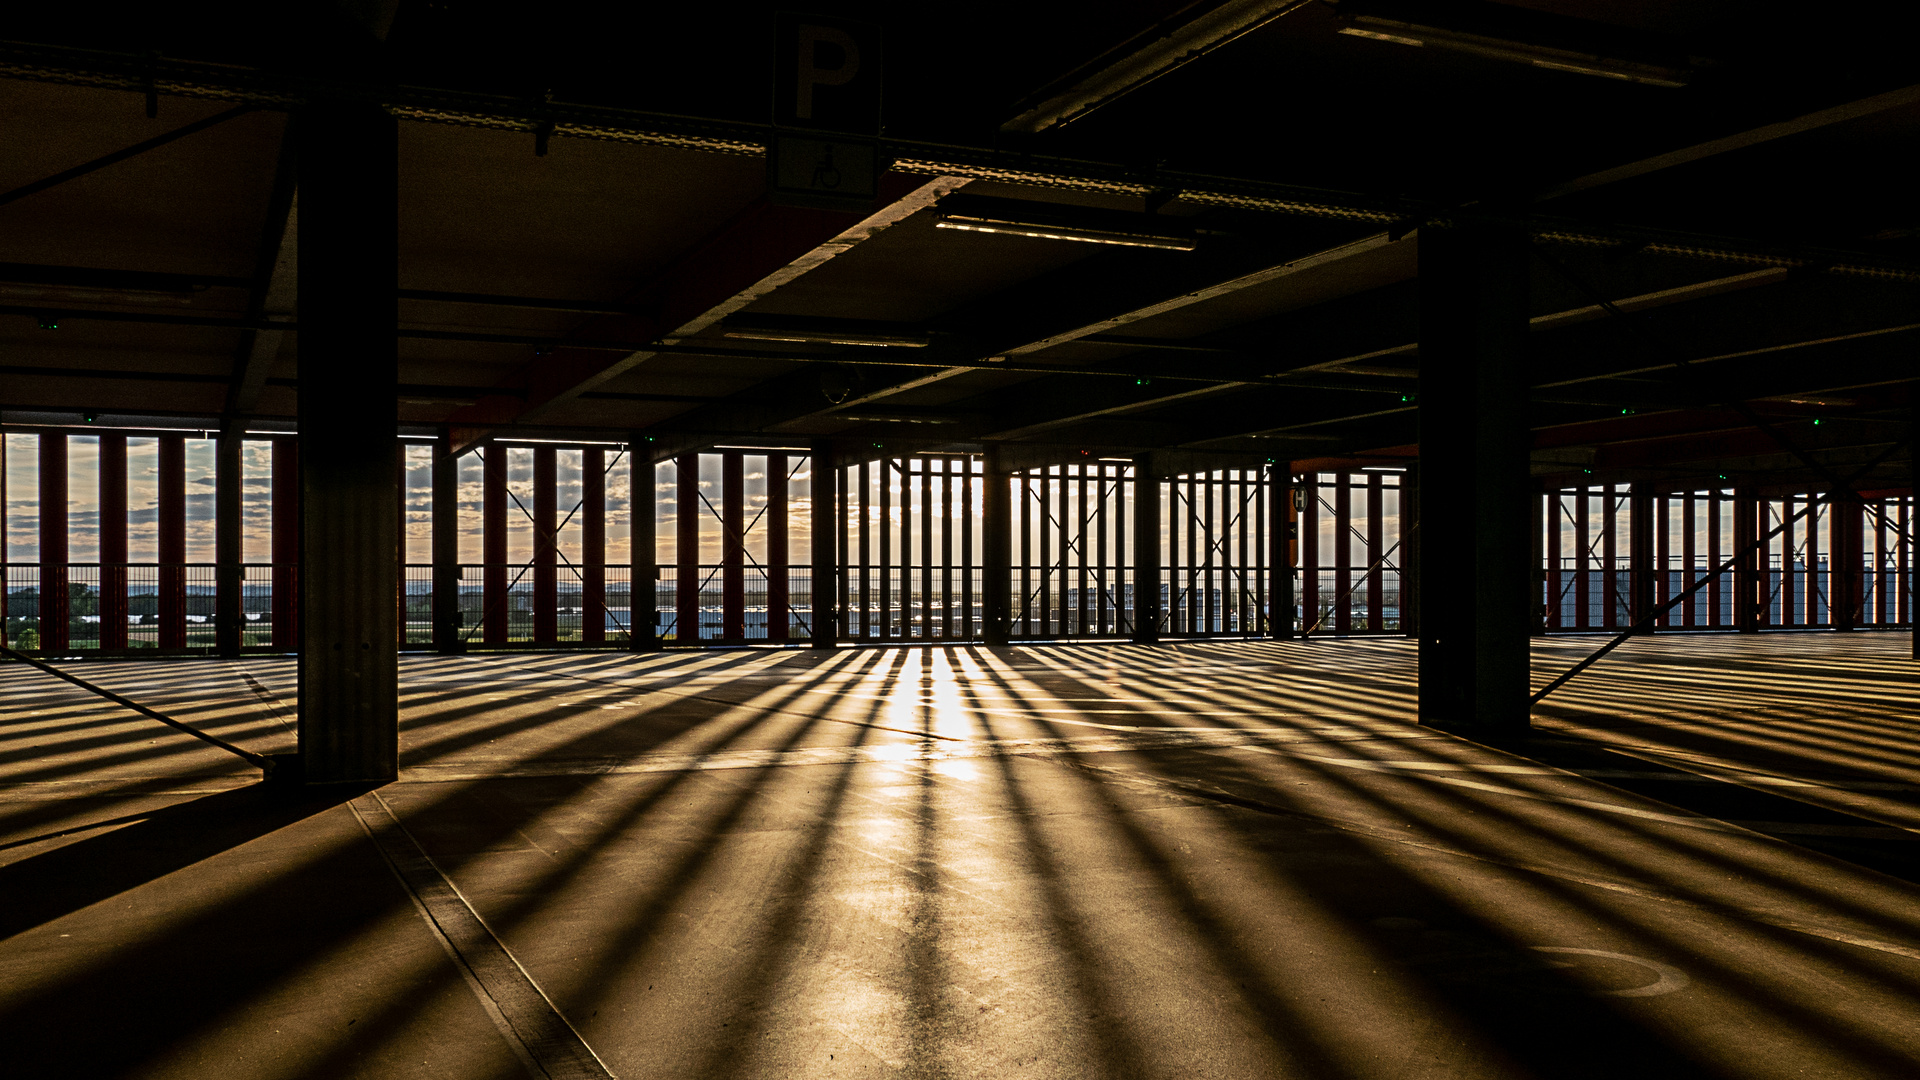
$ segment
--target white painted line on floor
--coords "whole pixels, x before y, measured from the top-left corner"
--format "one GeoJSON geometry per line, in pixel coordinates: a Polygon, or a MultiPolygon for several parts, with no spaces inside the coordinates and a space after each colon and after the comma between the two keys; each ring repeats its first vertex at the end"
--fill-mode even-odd
{"type": "Polygon", "coordinates": [[[613,1075],[451,881],[416,842],[376,791],[353,800],[348,804],[408,893],[425,920],[475,992],[481,1004],[534,1080],[612,1080],[613,1075]]]}

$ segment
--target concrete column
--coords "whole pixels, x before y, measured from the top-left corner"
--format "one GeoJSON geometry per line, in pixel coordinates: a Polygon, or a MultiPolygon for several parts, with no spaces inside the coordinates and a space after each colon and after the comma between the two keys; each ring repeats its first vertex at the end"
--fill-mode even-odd
{"type": "Polygon", "coordinates": [[[1402,569],[1400,586],[1401,632],[1403,636],[1417,639],[1420,633],[1421,531],[1419,527],[1422,470],[1418,461],[1408,463],[1403,477],[1400,502],[1402,547],[1399,562],[1402,569]]]}
{"type": "Polygon", "coordinates": [[[1757,532],[1759,503],[1752,485],[1738,484],[1734,490],[1732,520],[1732,549],[1737,558],[1733,572],[1734,626],[1739,633],[1754,633],[1758,630],[1762,579],[1757,569],[1764,563],[1764,553],[1752,549],[1761,534],[1757,532]]]}
{"type": "Polygon", "coordinates": [[[127,440],[126,435],[101,435],[99,442],[99,484],[100,638],[102,650],[125,650],[128,646],[128,495],[127,440]]]}
{"type": "Polygon", "coordinates": [[[677,484],[675,509],[676,525],[676,600],[675,639],[678,646],[696,645],[701,641],[700,610],[701,575],[699,536],[701,519],[707,512],[700,496],[698,473],[700,456],[696,453],[687,453],[676,458],[677,484]]]}
{"type": "Polygon", "coordinates": [[[983,639],[988,646],[1005,646],[1009,641],[1012,595],[1012,533],[1011,476],[1005,464],[1004,450],[997,444],[988,444],[984,450],[982,504],[982,585],[983,639]]]}
{"type": "Polygon", "coordinates": [[[1422,231],[1419,240],[1421,295],[1419,422],[1421,448],[1419,710],[1421,722],[1486,736],[1517,734],[1528,729],[1530,598],[1528,382],[1525,355],[1528,321],[1528,239],[1518,225],[1477,223],[1422,231]]]}
{"type": "Polygon", "coordinates": [[[537,644],[554,644],[557,639],[557,531],[558,521],[557,498],[557,465],[555,447],[544,445],[533,450],[532,532],[533,562],[531,577],[533,590],[532,609],[533,640],[537,644]]]}
{"type": "Polygon", "coordinates": [[[721,452],[722,476],[720,508],[722,521],[721,549],[722,614],[721,623],[721,640],[729,644],[739,644],[745,641],[745,571],[744,548],[746,522],[743,453],[736,449],[721,452]]]}
{"type": "MultiPolygon", "coordinates": [[[[1661,570],[1655,566],[1655,501],[1652,490],[1644,484],[1633,484],[1629,496],[1629,553],[1630,608],[1632,623],[1637,624],[1656,607],[1656,574],[1661,570]]],[[[1641,633],[1650,634],[1654,631],[1649,626],[1641,633]]]]}
{"type": "Polygon", "coordinates": [[[458,458],[453,454],[449,436],[443,431],[434,445],[431,477],[433,636],[435,650],[443,655],[461,652],[463,631],[459,595],[460,582],[458,516],[458,458]]]}
{"type": "Polygon", "coordinates": [[[1268,476],[1269,524],[1269,572],[1270,582],[1268,624],[1269,637],[1278,640],[1292,640],[1295,636],[1294,614],[1295,604],[1295,554],[1298,526],[1293,501],[1293,478],[1289,464],[1281,463],[1270,467],[1268,476]]]}
{"type": "Polygon", "coordinates": [[[811,448],[811,604],[811,643],[813,648],[831,648],[835,646],[839,623],[838,586],[839,485],[837,460],[830,442],[818,441],[811,448]]]}
{"type": "Polygon", "coordinates": [[[771,643],[788,641],[791,617],[790,598],[789,501],[787,480],[789,469],[787,454],[771,451],[767,456],[766,473],[767,505],[762,519],[766,538],[767,638],[771,643]]]}
{"type": "Polygon", "coordinates": [[[634,651],[652,651],[661,647],[657,631],[657,587],[658,571],[656,546],[657,494],[654,488],[655,465],[645,451],[646,437],[635,434],[629,443],[629,456],[632,463],[629,505],[631,542],[629,570],[630,594],[629,648],[634,651]]]}
{"type": "Polygon", "coordinates": [[[482,536],[483,588],[482,641],[489,645],[503,644],[508,640],[511,603],[509,594],[507,517],[508,473],[508,448],[491,442],[482,449],[482,536]]]}
{"type": "Polygon", "coordinates": [[[1531,635],[1544,637],[1547,627],[1547,581],[1545,541],[1547,518],[1547,505],[1545,493],[1532,490],[1529,494],[1531,518],[1530,560],[1528,565],[1530,575],[1531,635]]]}
{"type": "Polygon", "coordinates": [[[582,542],[579,568],[581,591],[582,642],[589,645],[604,644],[608,622],[605,592],[606,550],[605,534],[606,518],[605,480],[606,470],[605,452],[601,448],[589,447],[582,451],[582,501],[579,509],[582,542]]]}
{"type": "Polygon", "coordinates": [[[298,307],[300,314],[299,429],[303,514],[299,743],[304,776],[308,783],[386,781],[397,775],[399,543],[397,472],[397,133],[394,119],[372,104],[317,102],[301,115],[298,307]]]}
{"type": "Polygon", "coordinates": [[[224,658],[237,658],[240,652],[244,623],[242,542],[243,487],[242,431],[230,428],[221,432],[216,443],[215,497],[216,599],[215,623],[217,653],[224,658]]]}
{"type": "Polygon", "coordinates": [[[1855,629],[1861,604],[1864,563],[1863,543],[1865,509],[1861,501],[1849,495],[1841,495],[1833,500],[1829,513],[1829,622],[1832,629],[1847,631],[1855,629]]]}
{"type": "Polygon", "coordinates": [[[62,653],[67,649],[70,614],[69,530],[68,440],[64,434],[44,433],[39,436],[39,650],[45,653],[62,653]]]}
{"type": "Polygon", "coordinates": [[[291,438],[280,438],[273,441],[272,464],[272,509],[273,615],[273,646],[279,652],[297,651],[300,647],[299,586],[300,545],[302,536],[298,440],[291,438]]]}
{"type": "Polygon", "coordinates": [[[1157,644],[1160,639],[1162,573],[1160,486],[1158,477],[1154,472],[1150,453],[1134,457],[1133,558],[1133,591],[1134,625],[1132,640],[1139,644],[1157,644]]]}

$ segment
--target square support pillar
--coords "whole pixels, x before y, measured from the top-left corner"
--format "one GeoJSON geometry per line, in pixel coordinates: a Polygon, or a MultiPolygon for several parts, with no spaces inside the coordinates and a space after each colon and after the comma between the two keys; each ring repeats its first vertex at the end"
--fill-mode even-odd
{"type": "Polygon", "coordinates": [[[701,641],[701,592],[700,523],[705,511],[699,488],[699,453],[687,453],[676,458],[677,485],[675,507],[676,532],[675,641],[678,646],[698,645],[701,641]]]}
{"type": "Polygon", "coordinates": [[[1865,508],[1860,499],[1850,494],[1836,493],[1830,505],[1829,532],[1829,623],[1832,629],[1845,631],[1856,630],[1862,606],[1864,571],[1863,545],[1865,508]]]}
{"type": "Polygon", "coordinates": [[[555,448],[541,445],[533,450],[533,470],[532,515],[533,519],[532,614],[533,638],[536,644],[552,645],[557,641],[558,626],[557,531],[557,465],[555,448]]]}
{"type": "Polygon", "coordinates": [[[1005,464],[1003,449],[996,443],[984,447],[981,505],[982,551],[982,600],[983,640],[987,646],[1006,646],[1009,640],[1012,597],[1012,528],[1011,475],[1005,464]]]}
{"type": "Polygon", "coordinates": [[[721,637],[724,643],[739,644],[745,641],[745,576],[744,553],[746,521],[744,486],[744,453],[737,450],[722,451],[721,543],[722,615],[721,637]]]}
{"type": "Polygon", "coordinates": [[[272,454],[272,524],[271,555],[273,566],[272,623],[273,647],[280,652],[298,651],[300,645],[299,571],[301,536],[299,446],[297,438],[274,439],[272,454]]]}
{"type": "Polygon", "coordinates": [[[608,625],[606,597],[606,507],[605,480],[607,468],[604,451],[596,446],[582,450],[582,500],[579,512],[582,530],[580,574],[581,641],[589,645],[604,644],[608,625]]]}
{"type": "Polygon", "coordinates": [[[1402,636],[1417,639],[1420,633],[1421,617],[1420,604],[1421,560],[1420,508],[1422,470],[1418,461],[1407,463],[1402,480],[1400,503],[1400,533],[1402,540],[1400,563],[1402,570],[1400,584],[1400,620],[1402,636]]]}
{"type": "MultiPolygon", "coordinates": [[[[1662,569],[1655,566],[1655,546],[1656,504],[1652,490],[1644,484],[1633,484],[1629,497],[1629,545],[1630,617],[1632,625],[1636,625],[1656,608],[1656,576],[1662,569]]],[[[1652,635],[1653,628],[1649,626],[1638,632],[1652,635]]]]}
{"type": "Polygon", "coordinates": [[[178,650],[186,648],[186,509],[184,436],[163,434],[157,441],[156,513],[157,523],[157,614],[158,622],[157,645],[161,650],[178,650]]]}
{"type": "Polygon", "coordinates": [[[510,614],[507,517],[508,469],[508,448],[497,444],[488,444],[482,451],[483,490],[482,503],[482,569],[483,592],[482,641],[488,645],[504,644],[508,641],[510,614]]]}
{"type": "Polygon", "coordinates": [[[458,477],[459,461],[452,451],[450,438],[444,431],[434,444],[431,474],[433,641],[435,650],[442,654],[455,654],[462,651],[462,623],[459,590],[460,583],[458,515],[459,505],[458,477]]]}
{"type": "Polygon", "coordinates": [[[834,648],[837,642],[839,622],[839,513],[840,491],[838,462],[831,443],[817,440],[811,447],[811,571],[810,590],[812,609],[810,622],[811,644],[813,648],[834,648]]]}
{"type": "Polygon", "coordinates": [[[128,646],[128,501],[127,439],[125,435],[102,434],[99,440],[99,479],[100,643],[103,650],[125,650],[128,646]]]}
{"type": "Polygon", "coordinates": [[[1297,515],[1294,505],[1294,487],[1290,464],[1270,465],[1267,478],[1270,582],[1268,621],[1268,635],[1275,640],[1290,640],[1295,637],[1296,575],[1295,563],[1298,537],[1297,515]]]}
{"type": "Polygon", "coordinates": [[[1419,391],[1421,564],[1420,574],[1419,709],[1421,722],[1479,736],[1511,736],[1529,728],[1529,639],[1531,623],[1529,432],[1527,420],[1528,237],[1517,224],[1471,223],[1449,228],[1423,229],[1419,237],[1421,375],[1419,391]]]}
{"type": "Polygon", "coordinates": [[[308,783],[392,781],[397,759],[400,538],[397,471],[397,132],[395,119],[373,104],[320,101],[306,107],[300,117],[299,330],[300,385],[298,410],[303,514],[299,740],[303,774],[308,783]]]}
{"type": "Polygon", "coordinates": [[[629,495],[630,534],[629,571],[629,648],[634,651],[655,651],[661,646],[658,630],[658,590],[657,531],[658,509],[654,463],[645,451],[646,437],[635,433],[630,440],[631,479],[629,495]]]}
{"type": "Polygon", "coordinates": [[[243,434],[237,427],[230,427],[219,434],[216,444],[215,494],[215,571],[216,593],[215,628],[217,654],[224,658],[238,658],[243,641],[245,572],[242,557],[243,463],[243,434]]]}
{"type": "Polygon", "coordinates": [[[1138,644],[1157,644],[1160,639],[1160,625],[1162,617],[1162,567],[1160,478],[1153,471],[1151,454],[1140,454],[1133,458],[1134,487],[1133,588],[1134,623],[1132,641],[1138,644]]]}
{"type": "Polygon", "coordinates": [[[62,434],[44,433],[39,436],[39,648],[43,653],[63,653],[68,647],[70,618],[68,439],[62,434]]]}
{"type": "Polygon", "coordinates": [[[766,457],[765,478],[767,504],[763,517],[766,540],[766,635],[769,642],[783,643],[789,640],[791,619],[790,590],[790,537],[788,479],[789,468],[787,454],[771,451],[766,457]]]}
{"type": "Polygon", "coordinates": [[[1736,630],[1742,633],[1756,633],[1759,628],[1762,597],[1762,578],[1758,570],[1765,560],[1764,552],[1755,547],[1762,533],[1757,531],[1760,503],[1753,488],[1745,483],[1736,486],[1733,497],[1732,526],[1732,546],[1736,560],[1733,572],[1733,619],[1736,630]]]}

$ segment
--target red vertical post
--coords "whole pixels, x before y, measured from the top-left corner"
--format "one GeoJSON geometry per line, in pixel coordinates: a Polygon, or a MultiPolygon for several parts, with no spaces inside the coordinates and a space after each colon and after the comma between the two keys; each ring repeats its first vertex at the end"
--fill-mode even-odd
{"type": "MultiPolygon", "coordinates": [[[[1656,535],[1662,524],[1656,513],[1658,502],[1646,485],[1634,484],[1629,493],[1629,535],[1628,539],[1629,625],[1636,625],[1655,610],[1657,593],[1656,581],[1657,569],[1656,550],[1664,549],[1664,543],[1656,547],[1656,535]]],[[[1653,633],[1653,626],[1646,626],[1640,633],[1653,633]]]]}
{"type": "Polygon", "coordinates": [[[1351,631],[1351,598],[1357,584],[1352,578],[1353,568],[1351,554],[1353,535],[1351,496],[1351,474],[1346,472],[1335,473],[1333,542],[1335,571],[1335,590],[1334,633],[1345,634],[1351,631]]]}
{"type": "Polygon", "coordinates": [[[102,435],[99,439],[99,589],[100,647],[104,650],[125,650],[128,645],[128,587],[127,440],[125,435],[102,435]]]}
{"type": "MultiPolygon", "coordinates": [[[[1681,561],[1684,568],[1679,586],[1683,589],[1690,588],[1695,581],[1698,572],[1695,565],[1697,560],[1696,539],[1698,501],[1695,494],[1690,492],[1684,498],[1684,512],[1681,561]]],[[[1698,593],[1689,593],[1682,606],[1681,624],[1690,627],[1695,625],[1695,615],[1698,593]]]]}
{"type": "Polygon", "coordinates": [[[555,447],[539,446],[533,452],[533,536],[532,597],[533,637],[536,644],[554,644],[557,640],[557,472],[555,447]]]}
{"type": "Polygon", "coordinates": [[[1551,490],[1545,494],[1545,527],[1543,541],[1546,548],[1546,586],[1544,590],[1546,609],[1546,628],[1554,630],[1563,629],[1563,611],[1562,598],[1565,594],[1565,557],[1563,551],[1564,526],[1563,491],[1551,490]]]}
{"type": "Polygon", "coordinates": [[[504,644],[508,639],[509,613],[506,511],[508,470],[507,465],[508,449],[492,443],[482,450],[483,485],[482,520],[483,602],[482,639],[485,644],[504,644]]]}
{"type": "Polygon", "coordinates": [[[1574,630],[1593,629],[1591,588],[1594,566],[1591,512],[1592,490],[1590,486],[1581,486],[1575,493],[1575,575],[1574,584],[1575,606],[1574,630]]]}
{"type": "Polygon", "coordinates": [[[43,433],[39,438],[39,548],[40,570],[39,583],[40,651],[64,651],[67,647],[70,614],[68,512],[68,451],[66,435],[43,433]]]}
{"type": "Polygon", "coordinates": [[[701,638],[700,612],[701,572],[699,542],[699,526],[703,511],[699,488],[699,454],[689,453],[676,458],[677,483],[675,512],[676,520],[676,645],[697,644],[701,638]]]}
{"type": "Polygon", "coordinates": [[[745,514],[743,453],[735,449],[722,452],[722,641],[736,643],[745,640],[744,546],[745,514]]]}
{"type": "MultiPolygon", "coordinates": [[[[1302,578],[1302,632],[1320,632],[1320,579],[1318,473],[1306,473],[1301,480],[1301,496],[1298,525],[1299,535],[1300,565],[1302,578]]],[[[1431,478],[1422,476],[1423,483],[1431,478]]]]}
{"type": "Polygon", "coordinates": [[[1382,558],[1385,552],[1383,521],[1383,477],[1377,472],[1367,474],[1367,551],[1370,570],[1366,583],[1367,630],[1376,632],[1384,629],[1384,574],[1382,558]]]}
{"type": "Polygon", "coordinates": [[[1755,547],[1760,537],[1756,530],[1760,505],[1752,488],[1743,484],[1734,491],[1732,519],[1732,546],[1737,559],[1734,571],[1733,623],[1739,632],[1750,633],[1758,631],[1762,578],[1758,570],[1765,560],[1765,553],[1755,547]]]}
{"type": "Polygon", "coordinates": [[[1707,550],[1704,562],[1716,576],[1716,580],[1706,588],[1707,606],[1706,625],[1718,628],[1722,624],[1722,584],[1719,578],[1721,564],[1725,562],[1727,552],[1723,546],[1721,527],[1721,509],[1724,501],[1722,491],[1716,487],[1709,495],[1707,506],[1707,550]]]}
{"type": "Polygon", "coordinates": [[[1863,562],[1864,506],[1857,498],[1843,497],[1830,503],[1829,602],[1829,621],[1834,630],[1854,630],[1859,624],[1863,594],[1863,562]]]}
{"type": "MultiPolygon", "coordinates": [[[[789,635],[790,580],[789,573],[790,548],[788,503],[788,459],[784,453],[768,453],[766,464],[766,481],[768,505],[766,516],[767,634],[770,641],[785,642],[789,635]]],[[[818,483],[828,482],[829,477],[816,477],[818,483]]]]}
{"type": "Polygon", "coordinates": [[[183,649],[186,645],[186,598],[185,594],[186,508],[184,436],[164,435],[158,439],[157,513],[158,583],[158,647],[162,649],[183,649]]]}
{"type": "Polygon", "coordinates": [[[273,441],[271,488],[273,588],[272,596],[273,644],[282,652],[300,649],[300,633],[298,571],[300,556],[301,519],[300,474],[297,438],[280,438],[273,441]]]}
{"type": "MultiPolygon", "coordinates": [[[[582,523],[581,576],[581,633],[584,644],[604,643],[607,626],[605,596],[606,548],[605,538],[606,512],[605,483],[606,466],[604,450],[598,448],[586,448],[582,454],[582,504],[579,511],[582,523]]],[[[637,470],[632,498],[640,499],[637,470]]],[[[636,579],[629,588],[637,592],[642,584],[636,579]]]]}

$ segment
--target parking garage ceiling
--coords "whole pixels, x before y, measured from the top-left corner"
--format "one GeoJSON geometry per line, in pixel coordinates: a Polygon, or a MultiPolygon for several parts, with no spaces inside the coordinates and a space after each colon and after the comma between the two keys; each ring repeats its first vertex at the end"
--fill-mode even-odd
{"type": "Polygon", "coordinates": [[[1282,461],[1313,468],[1411,459],[1421,372],[1415,276],[1420,235],[1481,214],[1525,220],[1533,235],[1533,466],[1542,483],[1740,479],[1778,488],[1824,487],[1824,472],[1858,470],[1867,489],[1910,486],[1909,429],[1920,327],[1920,238],[1904,159],[1920,126],[1920,65],[1878,5],[1836,5],[1779,19],[1748,3],[1422,3],[811,4],[808,9],[880,24],[886,38],[885,173],[878,199],[855,211],[784,205],[766,191],[772,6],[401,3],[104,15],[105,5],[69,4],[11,21],[0,48],[0,104],[11,152],[0,160],[0,406],[8,423],[290,427],[297,393],[298,104],[317,95],[370,97],[400,116],[400,422],[466,444],[503,434],[648,440],[656,457],[708,445],[832,440],[856,454],[1000,444],[1027,462],[1152,452],[1171,470],[1282,461]]]}

